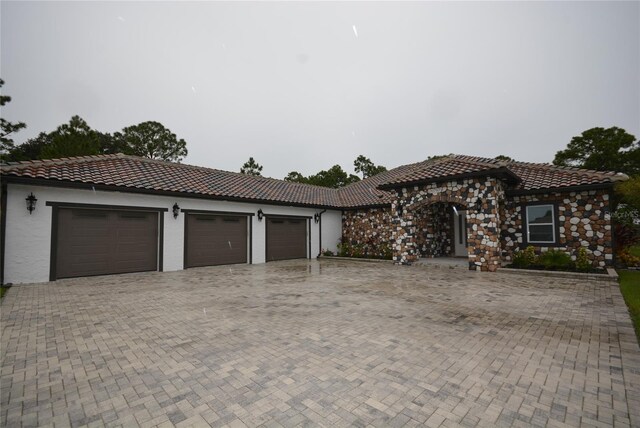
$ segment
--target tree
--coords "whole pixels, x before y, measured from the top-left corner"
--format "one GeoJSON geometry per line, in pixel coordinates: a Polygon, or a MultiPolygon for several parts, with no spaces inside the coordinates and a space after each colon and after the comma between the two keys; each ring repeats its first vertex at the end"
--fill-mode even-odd
{"type": "Polygon", "coordinates": [[[300,173],[296,171],[292,171],[291,173],[290,171],[286,177],[284,177],[284,180],[289,182],[306,183],[308,179],[305,177],[300,173]]]}
{"type": "Polygon", "coordinates": [[[28,140],[22,144],[14,147],[5,157],[7,161],[20,161],[36,159],[42,159],[115,153],[122,152],[127,153],[126,148],[118,144],[110,134],[93,130],[84,119],[76,115],[71,118],[69,123],[61,125],[50,133],[41,132],[38,136],[28,140]]]}
{"type": "Polygon", "coordinates": [[[308,183],[311,184],[326,187],[335,188],[339,188],[361,180],[358,176],[351,174],[348,175],[341,167],[342,166],[336,164],[328,170],[323,170],[316,174],[308,177],[308,183]]]}
{"type": "Polygon", "coordinates": [[[640,174],[625,181],[616,183],[615,188],[615,201],[616,209],[614,215],[615,220],[619,223],[627,224],[628,226],[632,226],[640,220],[640,174]]]}
{"type": "Polygon", "coordinates": [[[623,129],[615,127],[607,128],[596,127],[585,131],[579,136],[573,137],[565,150],[558,151],[553,161],[555,165],[576,167],[604,171],[615,171],[622,172],[630,176],[640,174],[640,144],[633,135],[629,134],[623,129]]]}
{"type": "Polygon", "coordinates": [[[387,171],[386,167],[380,165],[376,166],[370,159],[362,155],[359,155],[354,162],[354,165],[356,173],[362,173],[363,179],[383,172],[387,171]]]}
{"type": "Polygon", "coordinates": [[[36,137],[32,138],[10,150],[6,157],[6,161],[24,161],[28,160],[41,159],[41,152],[46,145],[51,143],[51,139],[48,133],[42,132],[36,137]]]}
{"type": "Polygon", "coordinates": [[[515,160],[514,159],[508,156],[504,155],[499,155],[494,158],[495,160],[511,162],[515,160]]]}
{"type": "MultiPolygon", "coordinates": [[[[13,138],[9,138],[11,134],[20,130],[26,128],[26,124],[22,122],[12,123],[3,118],[0,118],[0,154],[4,156],[9,151],[14,148],[13,138]]],[[[4,95],[0,95],[0,106],[4,106],[11,101],[11,97],[4,95]]],[[[0,88],[4,85],[4,81],[0,78],[0,88]]]]}
{"type": "Polygon", "coordinates": [[[241,173],[243,174],[255,176],[261,176],[261,172],[263,168],[263,166],[259,164],[255,161],[253,157],[250,157],[248,161],[244,163],[240,170],[241,173]]]}
{"type": "Polygon", "coordinates": [[[159,122],[151,121],[147,121],[139,124],[123,128],[122,132],[118,132],[114,133],[114,146],[122,148],[126,153],[149,158],[175,162],[180,162],[187,153],[186,142],[182,139],[178,139],[177,136],[159,122]]]}
{"type": "Polygon", "coordinates": [[[70,120],[68,124],[61,125],[47,136],[48,141],[45,141],[41,148],[38,158],[42,159],[46,159],[66,157],[95,155],[100,153],[100,137],[98,132],[94,130],[79,116],[75,115],[70,120]]]}
{"type": "Polygon", "coordinates": [[[342,187],[360,180],[358,176],[352,174],[348,174],[342,169],[340,165],[335,165],[328,170],[323,170],[314,175],[306,177],[296,171],[292,171],[285,177],[285,181],[302,183],[315,185],[324,187],[337,188],[342,187]]]}

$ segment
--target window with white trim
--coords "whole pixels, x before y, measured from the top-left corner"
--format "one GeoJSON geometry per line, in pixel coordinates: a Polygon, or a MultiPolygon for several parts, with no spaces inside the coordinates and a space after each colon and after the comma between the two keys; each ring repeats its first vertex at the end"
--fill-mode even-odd
{"type": "Polygon", "coordinates": [[[556,242],[556,232],[554,210],[554,205],[550,204],[548,205],[531,205],[526,207],[526,224],[527,242],[529,243],[552,244],[556,242]]]}

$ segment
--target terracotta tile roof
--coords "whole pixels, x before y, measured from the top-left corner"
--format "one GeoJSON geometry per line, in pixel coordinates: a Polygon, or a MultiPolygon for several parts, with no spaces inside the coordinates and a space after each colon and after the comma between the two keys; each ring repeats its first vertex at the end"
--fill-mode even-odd
{"type": "Polygon", "coordinates": [[[401,166],[338,189],[342,206],[346,208],[377,205],[386,205],[391,203],[393,199],[393,193],[377,188],[381,185],[391,182],[420,168],[426,163],[431,161],[425,161],[401,166]]]}
{"type": "Polygon", "coordinates": [[[499,161],[494,159],[460,155],[453,155],[398,167],[340,189],[333,189],[206,168],[117,154],[13,163],[0,166],[1,175],[5,178],[14,177],[32,179],[55,180],[66,183],[78,183],[119,187],[154,192],[174,192],[223,199],[270,202],[284,204],[333,208],[351,208],[390,204],[394,196],[387,189],[411,183],[434,181],[461,175],[489,173],[500,174],[510,182],[512,190],[531,191],[586,185],[606,184],[626,179],[625,175],[621,174],[514,161],[499,161]]]}
{"type": "Polygon", "coordinates": [[[563,167],[550,164],[532,163],[513,161],[502,161],[486,158],[461,155],[453,155],[453,159],[461,159],[471,162],[478,162],[506,167],[521,179],[520,184],[514,187],[514,190],[528,190],[555,189],[565,187],[603,184],[607,184],[628,179],[625,174],[615,172],[590,170],[571,167],[563,167]]]}
{"type": "Polygon", "coordinates": [[[418,166],[405,174],[400,175],[396,174],[394,178],[381,185],[382,188],[392,188],[398,185],[438,181],[465,175],[477,175],[486,172],[491,172],[509,176],[512,182],[518,182],[519,178],[512,172],[501,165],[476,159],[469,159],[463,156],[450,155],[442,158],[433,159],[422,163],[418,166]]]}
{"type": "Polygon", "coordinates": [[[323,187],[288,182],[270,178],[258,177],[212,169],[118,154],[93,156],[13,163],[0,167],[2,176],[52,180],[129,188],[154,191],[177,192],[215,198],[249,200],[312,206],[340,207],[340,201],[336,190],[323,187]]]}
{"type": "Polygon", "coordinates": [[[402,166],[350,185],[339,190],[343,207],[348,208],[392,203],[393,197],[387,189],[418,182],[440,181],[444,178],[468,174],[472,175],[487,172],[503,175],[511,182],[509,189],[516,191],[531,191],[562,188],[574,186],[606,184],[627,179],[626,175],[618,173],[588,170],[568,167],[561,167],[549,164],[541,164],[512,161],[504,161],[488,158],[460,155],[450,155],[445,157],[402,166]]]}

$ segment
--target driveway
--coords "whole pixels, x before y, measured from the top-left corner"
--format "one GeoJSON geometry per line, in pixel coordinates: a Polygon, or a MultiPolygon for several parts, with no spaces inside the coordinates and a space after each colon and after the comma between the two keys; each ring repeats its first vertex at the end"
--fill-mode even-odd
{"type": "Polygon", "coordinates": [[[610,284],[430,268],[354,262],[304,260],[287,262],[192,269],[180,272],[136,274],[64,280],[48,284],[14,286],[2,301],[1,425],[36,425],[253,426],[344,425],[367,426],[579,426],[640,426],[640,352],[619,288],[610,284]]]}

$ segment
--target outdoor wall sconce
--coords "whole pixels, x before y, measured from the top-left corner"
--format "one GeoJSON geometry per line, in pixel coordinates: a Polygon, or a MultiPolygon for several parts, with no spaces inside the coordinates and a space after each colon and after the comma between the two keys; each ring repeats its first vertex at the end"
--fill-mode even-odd
{"type": "Polygon", "coordinates": [[[480,197],[478,197],[476,201],[476,207],[479,212],[482,208],[482,201],[480,197]]]}
{"type": "Polygon", "coordinates": [[[26,207],[29,212],[30,216],[35,209],[37,201],[37,199],[33,194],[32,192],[25,198],[26,202],[26,207]]]}
{"type": "Polygon", "coordinates": [[[314,221],[316,224],[319,223],[320,218],[320,214],[319,213],[315,213],[313,219],[314,217],[314,221]]]}
{"type": "Polygon", "coordinates": [[[178,204],[176,203],[175,202],[172,208],[172,212],[173,212],[174,219],[178,219],[177,218],[180,212],[180,208],[178,204]]]}
{"type": "Polygon", "coordinates": [[[257,217],[259,221],[263,221],[262,220],[264,216],[264,214],[262,210],[260,208],[257,212],[257,217]]]}

